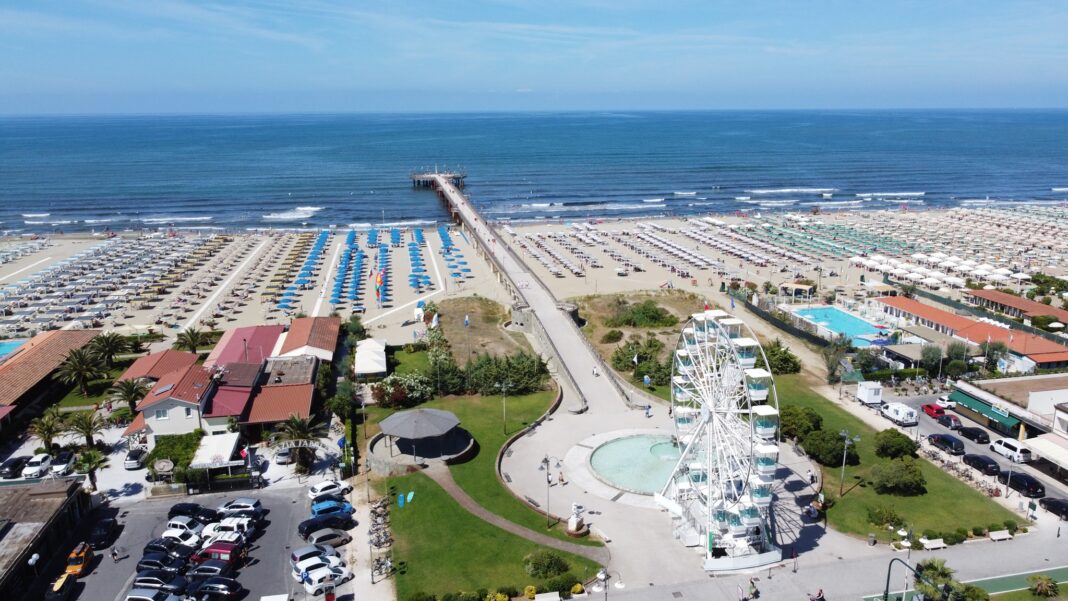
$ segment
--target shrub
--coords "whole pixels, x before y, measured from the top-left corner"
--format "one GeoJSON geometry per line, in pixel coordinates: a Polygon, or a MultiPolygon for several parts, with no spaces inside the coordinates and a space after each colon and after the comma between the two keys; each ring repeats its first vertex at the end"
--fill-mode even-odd
{"type": "Polygon", "coordinates": [[[906,369],[898,370],[885,369],[873,371],[865,375],[865,378],[870,381],[883,381],[890,380],[892,376],[898,380],[912,378],[919,376],[926,376],[928,370],[921,368],[906,369]]]}
{"type": "Polygon", "coordinates": [[[1018,523],[1012,519],[1008,519],[1003,522],[1004,528],[1008,530],[1010,534],[1014,534],[1018,529],[1018,523]]]}
{"type": "Polygon", "coordinates": [[[931,529],[925,529],[922,534],[924,538],[929,540],[931,539],[935,539],[939,538],[938,532],[931,529]]]}
{"type": "Polygon", "coordinates": [[[534,599],[537,593],[537,588],[533,585],[527,585],[524,589],[523,593],[525,598],[532,600],[534,599]]]}
{"type": "Polygon", "coordinates": [[[944,370],[949,377],[956,378],[967,372],[967,363],[962,360],[951,360],[946,366],[944,370]]]}
{"type": "Polygon", "coordinates": [[[966,536],[962,536],[957,532],[947,532],[943,533],[941,537],[947,545],[955,545],[959,544],[965,540],[966,536]]]}
{"type": "Polygon", "coordinates": [[[969,535],[969,533],[968,529],[962,527],[958,527],[955,532],[963,539],[967,539],[969,535]]]}
{"type": "Polygon", "coordinates": [[[492,395],[499,394],[498,384],[508,382],[508,394],[513,395],[527,394],[541,389],[547,376],[547,367],[541,357],[525,352],[519,352],[514,354],[502,357],[481,354],[469,361],[463,371],[466,379],[466,387],[468,391],[484,395],[492,395]]]}
{"type": "Polygon", "coordinates": [[[600,339],[601,343],[610,344],[620,342],[623,338],[623,334],[620,330],[612,329],[605,333],[600,339]]]}
{"type": "Polygon", "coordinates": [[[411,594],[407,597],[406,601],[437,601],[436,597],[432,594],[427,593],[425,592],[419,591],[411,594]]]}
{"type": "Polygon", "coordinates": [[[499,591],[494,591],[496,592],[489,593],[485,596],[484,601],[509,601],[509,597],[505,594],[499,591]]]}
{"type": "MultiPolygon", "coordinates": [[[[892,508],[887,506],[880,506],[874,507],[868,506],[867,511],[868,519],[870,523],[876,526],[884,526],[888,525],[896,528],[903,524],[903,520],[899,514],[892,508]]],[[[927,536],[927,530],[924,535],[927,536]]],[[[931,538],[938,538],[936,536],[931,538]]]]}
{"type": "Polygon", "coordinates": [[[794,405],[788,405],[780,409],[780,430],[783,437],[789,439],[795,437],[802,441],[811,432],[822,428],[822,417],[813,408],[794,405]]]}
{"type": "Polygon", "coordinates": [[[527,555],[524,559],[524,569],[530,576],[541,579],[546,579],[561,575],[568,571],[569,566],[560,555],[552,551],[544,550],[539,550],[527,555]]]}
{"type": "Polygon", "coordinates": [[[614,314],[604,321],[608,327],[623,327],[623,326],[648,328],[653,327],[668,327],[676,325],[678,319],[664,308],[660,307],[652,300],[648,300],[641,303],[631,304],[621,300],[616,306],[614,314]]]}
{"type": "Polygon", "coordinates": [[[998,531],[1005,529],[1004,524],[996,523],[992,523],[987,526],[987,533],[991,532],[998,531]]]}
{"type": "Polygon", "coordinates": [[[503,594],[510,598],[515,598],[521,596],[517,588],[513,586],[504,586],[498,588],[498,592],[503,594]]]}
{"type": "Polygon", "coordinates": [[[764,352],[767,358],[771,372],[776,375],[785,374],[799,373],[801,368],[801,364],[799,359],[790,349],[783,345],[780,339],[776,338],[770,343],[764,346],[764,352]]]}
{"type": "Polygon", "coordinates": [[[571,590],[574,585],[579,584],[579,579],[571,573],[565,573],[550,579],[546,582],[546,590],[559,593],[564,598],[570,598],[571,590]]]}
{"type": "Polygon", "coordinates": [[[844,441],[838,433],[821,430],[817,430],[809,433],[803,440],[804,450],[815,460],[824,466],[838,466],[842,465],[844,451],[846,465],[859,465],[859,456],[856,450],[856,446],[852,444],[844,450],[844,441]]]}
{"type": "Polygon", "coordinates": [[[874,487],[876,491],[882,494],[912,495],[923,494],[925,490],[925,479],[916,460],[908,455],[899,459],[895,459],[886,464],[875,465],[872,471],[874,487]]]}
{"type": "Polygon", "coordinates": [[[914,456],[919,446],[909,437],[898,430],[890,428],[879,432],[875,436],[875,452],[877,456],[887,458],[894,459],[907,456],[914,456]]]}
{"type": "Polygon", "coordinates": [[[572,586],[571,591],[570,591],[572,595],[581,594],[585,591],[584,587],[581,583],[577,583],[572,586]]]}
{"type": "Polygon", "coordinates": [[[982,526],[974,526],[972,529],[972,534],[977,537],[980,537],[986,534],[986,529],[982,526]]]}

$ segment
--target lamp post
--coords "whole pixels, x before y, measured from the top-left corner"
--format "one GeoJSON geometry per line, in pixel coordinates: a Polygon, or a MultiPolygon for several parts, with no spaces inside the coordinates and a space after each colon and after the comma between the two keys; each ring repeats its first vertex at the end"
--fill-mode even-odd
{"type": "Polygon", "coordinates": [[[843,496],[844,492],[844,485],[845,471],[848,448],[852,445],[859,442],[862,438],[858,435],[851,437],[849,432],[846,430],[842,430],[839,434],[843,440],[843,455],[841,473],[839,497],[843,496]]]}
{"type": "Polygon", "coordinates": [[[501,392],[502,398],[502,425],[503,433],[507,436],[508,432],[507,427],[506,395],[511,385],[510,381],[505,381],[496,383],[496,388],[501,392]]]}
{"type": "Polygon", "coordinates": [[[560,460],[555,457],[550,458],[550,455],[545,455],[540,464],[539,469],[545,471],[546,489],[546,526],[549,530],[552,526],[552,520],[550,510],[550,489],[552,481],[551,478],[550,459],[555,459],[555,467],[560,468],[560,460]]]}
{"type": "MultiPolygon", "coordinates": [[[[599,584],[604,590],[605,601],[608,599],[608,583],[612,578],[612,572],[603,567],[596,573],[596,578],[599,584]]],[[[615,572],[616,583],[612,585],[621,590],[625,586],[619,573],[620,572],[615,572]]]]}

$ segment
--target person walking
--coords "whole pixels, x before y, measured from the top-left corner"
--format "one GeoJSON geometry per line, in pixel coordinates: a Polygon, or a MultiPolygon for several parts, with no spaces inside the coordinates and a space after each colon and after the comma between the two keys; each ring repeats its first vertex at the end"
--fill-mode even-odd
{"type": "Polygon", "coordinates": [[[760,593],[755,583],[755,578],[751,577],[749,580],[749,599],[755,599],[759,598],[760,593]]]}

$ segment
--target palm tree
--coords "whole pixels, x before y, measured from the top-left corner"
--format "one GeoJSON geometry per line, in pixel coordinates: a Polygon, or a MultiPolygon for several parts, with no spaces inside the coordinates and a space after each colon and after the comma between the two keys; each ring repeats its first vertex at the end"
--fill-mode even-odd
{"type": "MultiPolygon", "coordinates": [[[[311,417],[306,418],[295,415],[291,415],[288,419],[278,424],[275,428],[275,432],[272,438],[272,442],[279,442],[305,440],[318,440],[326,436],[326,424],[317,422],[311,417]]],[[[309,448],[301,447],[294,449],[297,464],[305,469],[310,468],[314,458],[314,451],[309,448]]]]}
{"type": "Polygon", "coordinates": [[[1038,575],[1028,576],[1028,580],[1031,584],[1029,589],[1033,596],[1044,598],[1053,598],[1058,596],[1059,592],[1058,584],[1054,579],[1046,575],[1040,574],[1038,575]]]}
{"type": "Polygon", "coordinates": [[[91,342],[89,346],[91,352],[101,359],[105,367],[110,370],[113,365],[116,356],[128,351],[129,345],[124,337],[114,332],[108,332],[97,336],[91,342]]]}
{"type": "Polygon", "coordinates": [[[99,357],[85,349],[72,349],[54,374],[54,378],[66,384],[77,384],[83,397],[89,397],[88,385],[93,380],[103,378],[108,375],[99,357]]]}
{"type": "Polygon", "coordinates": [[[103,417],[94,412],[88,411],[72,413],[67,419],[65,431],[68,434],[82,436],[85,438],[85,444],[86,448],[92,448],[94,444],[94,437],[107,429],[107,424],[103,417]]]}
{"type": "Polygon", "coordinates": [[[924,594],[926,598],[940,598],[941,594],[940,587],[945,584],[952,584],[955,571],[947,566],[944,559],[930,558],[917,563],[916,571],[922,574],[922,579],[918,574],[915,578],[916,590],[924,594]],[[934,583],[934,587],[929,583],[934,583]]]}
{"type": "Polygon", "coordinates": [[[98,450],[90,448],[82,452],[79,456],[76,465],[76,470],[81,473],[87,473],[92,487],[95,491],[97,485],[96,472],[108,466],[108,458],[98,450]]]}
{"type": "Polygon", "coordinates": [[[135,412],[137,403],[147,395],[150,389],[146,381],[142,378],[137,378],[118,381],[112,385],[111,398],[116,402],[126,403],[132,412],[135,412]]]}
{"type": "Polygon", "coordinates": [[[190,327],[178,333],[174,344],[174,348],[179,349],[185,349],[195,354],[198,348],[207,342],[206,337],[202,331],[194,327],[190,327]]]}
{"type": "Polygon", "coordinates": [[[30,421],[28,432],[33,436],[41,441],[43,447],[50,450],[53,444],[55,438],[63,434],[66,430],[66,426],[63,419],[58,412],[58,407],[53,406],[42,415],[30,421]]]}

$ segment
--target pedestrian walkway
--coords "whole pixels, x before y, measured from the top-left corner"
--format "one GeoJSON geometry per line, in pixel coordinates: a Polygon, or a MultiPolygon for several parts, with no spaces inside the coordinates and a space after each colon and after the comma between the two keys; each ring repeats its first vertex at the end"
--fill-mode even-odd
{"type": "Polygon", "coordinates": [[[448,467],[440,463],[435,463],[423,472],[433,480],[466,510],[477,517],[508,532],[537,544],[565,552],[585,557],[601,565],[608,565],[609,553],[605,547],[592,547],[564,541],[524,528],[489,511],[480,505],[456,484],[448,467]]]}

